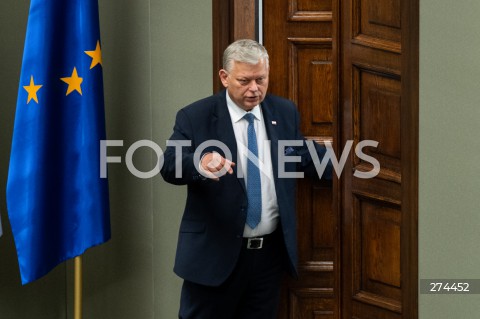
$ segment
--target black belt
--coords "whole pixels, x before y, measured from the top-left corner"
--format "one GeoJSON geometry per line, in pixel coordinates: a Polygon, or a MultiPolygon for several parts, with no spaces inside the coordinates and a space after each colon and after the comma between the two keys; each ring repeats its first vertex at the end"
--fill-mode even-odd
{"type": "Polygon", "coordinates": [[[247,249],[261,249],[273,242],[279,239],[280,230],[277,228],[273,233],[261,236],[254,237],[248,238],[243,238],[243,246],[247,249]]]}

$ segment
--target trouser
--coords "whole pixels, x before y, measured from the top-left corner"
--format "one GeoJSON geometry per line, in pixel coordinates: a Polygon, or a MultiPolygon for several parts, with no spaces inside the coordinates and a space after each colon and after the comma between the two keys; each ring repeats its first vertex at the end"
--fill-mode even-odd
{"type": "Polygon", "coordinates": [[[272,234],[265,236],[262,249],[247,249],[247,239],[244,239],[242,249],[236,267],[228,279],[221,285],[217,287],[204,286],[185,280],[182,289],[179,319],[276,319],[280,295],[281,281],[284,273],[286,252],[281,231],[277,230],[272,234]]]}

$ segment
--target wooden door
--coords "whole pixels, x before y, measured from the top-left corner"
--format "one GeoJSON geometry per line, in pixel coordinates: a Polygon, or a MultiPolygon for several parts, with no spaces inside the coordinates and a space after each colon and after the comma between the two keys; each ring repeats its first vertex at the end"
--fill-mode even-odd
{"type": "MultiPolygon", "coordinates": [[[[338,155],[339,131],[339,104],[338,91],[339,85],[338,40],[338,10],[336,1],[328,0],[311,1],[307,0],[287,1],[263,0],[263,29],[264,45],[270,53],[270,80],[269,89],[271,93],[289,98],[297,104],[301,117],[301,129],[306,138],[315,140],[320,143],[332,142],[338,155]]],[[[339,183],[336,179],[331,183],[319,183],[306,179],[298,181],[297,198],[297,217],[299,260],[299,281],[286,277],[283,292],[279,318],[301,318],[334,319],[340,318],[340,263],[340,212],[339,183]]]]}
{"type": "MultiPolygon", "coordinates": [[[[302,118],[301,127],[304,135],[321,143],[328,141],[333,144],[336,152],[340,141],[338,125],[339,121],[338,90],[339,86],[338,37],[338,10],[336,2],[303,0],[291,1],[263,0],[263,30],[264,44],[270,55],[270,69],[269,92],[292,99],[299,108],[302,118]]],[[[282,293],[282,299],[278,318],[301,318],[340,319],[340,226],[340,212],[339,183],[336,178],[332,183],[314,182],[307,180],[299,181],[297,193],[299,269],[300,275],[299,281],[286,277],[282,293]]],[[[256,0],[214,0],[213,5],[213,28],[214,74],[218,72],[223,51],[229,43],[239,38],[255,38],[257,28],[255,14],[257,4],[256,0]]],[[[214,91],[221,89],[221,83],[214,77],[214,91]]]]}
{"type": "MultiPolygon", "coordinates": [[[[300,277],[298,281],[286,278],[283,289],[279,319],[311,318],[320,319],[389,319],[393,318],[418,319],[417,306],[418,259],[417,255],[418,141],[418,0],[263,0],[263,39],[270,56],[270,92],[291,99],[297,104],[302,117],[301,127],[304,135],[321,143],[331,141],[338,159],[347,141],[353,141],[354,145],[341,176],[330,184],[301,180],[298,186],[298,233],[300,277]],[[354,176],[355,171],[368,171],[372,169],[370,163],[355,155],[354,149],[363,139],[380,142],[376,148],[364,148],[363,152],[380,162],[380,172],[374,179],[362,179],[354,176]]],[[[236,38],[255,38],[257,0],[213,0],[214,31],[214,75],[218,70],[223,49],[236,38]]],[[[221,86],[214,77],[214,86],[217,90],[221,86]]]]}
{"type": "Polygon", "coordinates": [[[346,165],[342,181],[342,197],[343,201],[342,218],[342,317],[359,319],[384,318],[417,318],[417,226],[418,112],[418,0],[347,0],[341,2],[342,88],[342,143],[352,139],[355,145],[364,140],[378,141],[378,147],[363,150],[366,154],[377,159],[380,165],[380,172],[375,178],[363,179],[354,177],[353,172],[372,170],[372,165],[352,155],[346,165]]]}

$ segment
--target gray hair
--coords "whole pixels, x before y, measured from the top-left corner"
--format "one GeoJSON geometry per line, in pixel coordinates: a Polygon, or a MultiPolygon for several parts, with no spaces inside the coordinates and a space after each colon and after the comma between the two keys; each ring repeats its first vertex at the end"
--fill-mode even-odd
{"type": "Polygon", "coordinates": [[[224,52],[223,59],[223,68],[228,72],[230,72],[232,67],[232,62],[234,61],[251,64],[257,64],[263,59],[268,69],[269,66],[269,58],[267,50],[263,46],[257,42],[253,40],[247,39],[242,39],[234,42],[228,46],[224,52]]]}

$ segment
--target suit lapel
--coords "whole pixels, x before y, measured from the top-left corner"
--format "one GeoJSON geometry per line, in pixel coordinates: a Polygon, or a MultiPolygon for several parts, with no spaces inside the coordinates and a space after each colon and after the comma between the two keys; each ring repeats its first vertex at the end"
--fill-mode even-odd
{"type": "Polygon", "coordinates": [[[267,97],[261,104],[266,129],[268,137],[271,143],[271,156],[273,173],[275,181],[275,185],[277,183],[278,171],[278,142],[277,123],[276,112],[274,106],[267,102],[267,97]]]}
{"type": "MultiPolygon", "coordinates": [[[[216,126],[216,133],[218,137],[218,140],[225,144],[232,153],[232,161],[237,162],[237,153],[238,153],[236,140],[230,116],[226,102],[226,91],[224,91],[218,95],[219,99],[217,104],[215,105],[212,123],[215,128],[216,126]]],[[[237,178],[243,190],[246,192],[246,187],[243,178],[237,178]]],[[[237,166],[233,166],[234,176],[238,176],[237,171],[237,166]]]]}

